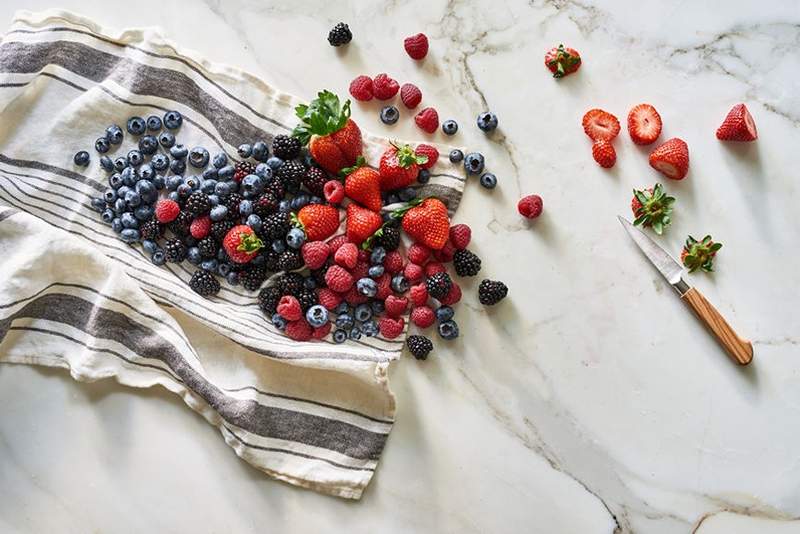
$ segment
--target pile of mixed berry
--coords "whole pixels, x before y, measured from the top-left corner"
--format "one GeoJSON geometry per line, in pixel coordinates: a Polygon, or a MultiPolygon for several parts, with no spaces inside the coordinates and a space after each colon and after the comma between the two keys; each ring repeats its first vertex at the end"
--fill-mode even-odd
{"type": "MultiPolygon", "coordinates": [[[[259,305],[271,322],[293,340],[304,341],[331,336],[336,343],[365,336],[399,337],[405,327],[405,315],[420,331],[436,325],[440,338],[450,340],[460,335],[453,307],[463,296],[455,277],[478,275],[482,260],[467,248],[472,232],[464,223],[451,226],[446,205],[435,197],[418,198],[416,185],[427,182],[439,154],[434,146],[387,145],[377,169],[363,164],[361,130],[350,117],[350,102],[341,103],[336,95],[324,90],[317,99],[296,109],[300,123],[291,135],[275,135],[270,145],[262,141],[239,145],[235,162],[223,152],[212,157],[204,147],[187,148],[175,139],[183,121],[180,112],[170,111],[163,116],[131,117],[126,124],[127,133],[136,140],[137,146],[113,160],[107,153],[125,140],[122,128],[112,124],[95,143],[101,166],[108,174],[108,189],[91,205],[126,243],[139,243],[155,265],[187,261],[197,267],[188,284],[197,293],[207,298],[220,292],[220,278],[258,294],[259,305]],[[401,233],[408,237],[408,247],[401,245],[401,233]],[[341,214],[344,218],[344,232],[339,234],[341,214]]],[[[479,286],[479,302],[493,306],[507,295],[504,283],[485,279],[479,286]]],[[[425,358],[432,348],[432,342],[419,334],[408,338],[408,347],[417,358],[425,358]]],[[[82,151],[74,155],[76,165],[89,165],[90,153],[82,151]]]]}

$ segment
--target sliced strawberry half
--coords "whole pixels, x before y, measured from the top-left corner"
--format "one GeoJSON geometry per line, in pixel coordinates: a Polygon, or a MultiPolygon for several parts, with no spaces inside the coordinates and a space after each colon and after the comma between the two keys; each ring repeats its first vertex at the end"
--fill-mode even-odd
{"type": "Polygon", "coordinates": [[[631,138],[634,143],[640,145],[647,145],[653,143],[660,135],[662,128],[662,121],[660,116],[656,109],[650,104],[639,104],[630,110],[627,120],[628,131],[631,138]]]}
{"type": "Polygon", "coordinates": [[[613,115],[603,110],[597,109],[591,109],[583,116],[582,123],[585,133],[594,141],[603,140],[610,141],[618,135],[620,130],[620,124],[617,118],[613,115]]]}
{"type": "Polygon", "coordinates": [[[753,119],[744,103],[735,106],[731,109],[722,124],[718,129],[716,133],[717,138],[721,140],[732,141],[752,141],[757,139],[757,130],[753,119]]]}

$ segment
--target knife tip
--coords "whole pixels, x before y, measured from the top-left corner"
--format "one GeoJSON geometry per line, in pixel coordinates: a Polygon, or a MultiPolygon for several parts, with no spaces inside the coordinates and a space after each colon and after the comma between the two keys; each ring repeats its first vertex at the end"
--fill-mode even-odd
{"type": "Polygon", "coordinates": [[[618,220],[624,225],[630,225],[630,223],[627,219],[620,215],[617,215],[618,220]]]}

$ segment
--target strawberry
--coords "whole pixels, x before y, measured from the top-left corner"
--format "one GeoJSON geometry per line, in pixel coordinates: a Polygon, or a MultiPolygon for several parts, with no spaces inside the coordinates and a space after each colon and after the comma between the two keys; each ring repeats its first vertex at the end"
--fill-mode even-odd
{"type": "Polygon", "coordinates": [[[385,313],[391,317],[398,317],[405,313],[408,306],[408,299],[405,297],[400,297],[393,295],[389,295],[385,300],[385,313]]]}
{"type": "Polygon", "coordinates": [[[369,76],[361,75],[355,78],[350,84],[349,91],[353,98],[359,101],[371,101],[374,95],[373,82],[369,76]]]}
{"type": "Polygon", "coordinates": [[[379,214],[368,209],[359,206],[355,204],[348,204],[346,214],[346,233],[348,240],[357,245],[360,245],[376,231],[381,227],[383,221],[379,214]]]}
{"type": "Polygon", "coordinates": [[[380,334],[387,339],[394,339],[401,335],[403,331],[405,323],[403,317],[395,319],[388,317],[382,317],[379,323],[380,334]]]}
{"type": "Polygon", "coordinates": [[[402,228],[411,238],[433,250],[439,250],[443,248],[449,237],[449,219],[446,206],[439,200],[435,198],[427,198],[412,207],[403,215],[402,228]]]}
{"type": "Polygon", "coordinates": [[[412,305],[416,307],[420,306],[425,305],[428,300],[427,284],[423,282],[418,284],[411,287],[409,291],[409,298],[412,305]]]}
{"type": "Polygon", "coordinates": [[[330,332],[332,328],[332,323],[328,322],[319,327],[315,327],[311,335],[312,339],[320,340],[327,336],[330,332]]]}
{"type": "Polygon", "coordinates": [[[384,259],[383,265],[387,273],[391,274],[395,274],[399,272],[403,269],[404,264],[402,255],[398,251],[394,250],[387,253],[384,259]]]}
{"type": "Polygon", "coordinates": [[[309,204],[300,209],[294,218],[295,222],[304,230],[309,241],[314,241],[323,240],[331,236],[339,228],[339,213],[337,209],[329,205],[317,204],[309,204]]]}
{"type": "Polygon", "coordinates": [[[716,136],[719,140],[736,141],[752,141],[757,139],[757,130],[753,119],[744,103],[735,106],[731,109],[720,127],[717,129],[716,136]]]}
{"type": "Polygon", "coordinates": [[[450,241],[457,250],[465,249],[469,245],[471,238],[471,228],[465,224],[458,224],[451,226],[449,234],[450,241]]]}
{"type": "Polygon", "coordinates": [[[285,295],[280,300],[277,306],[277,313],[282,317],[288,321],[297,321],[303,316],[301,305],[296,297],[289,295],[285,295]]]}
{"type": "Polygon", "coordinates": [[[252,228],[247,225],[237,225],[227,232],[223,240],[223,247],[230,258],[233,262],[242,264],[247,263],[253,259],[263,247],[263,243],[255,234],[252,228]]]}
{"type": "Polygon", "coordinates": [[[340,294],[345,293],[353,287],[354,280],[351,274],[341,266],[337,265],[331,265],[326,272],[325,279],[328,288],[340,294]]]}
{"type": "Polygon", "coordinates": [[[211,221],[208,216],[204,216],[195,219],[191,222],[190,227],[190,234],[196,239],[201,239],[205,237],[209,234],[211,226],[211,221]]]}
{"type": "Polygon", "coordinates": [[[386,149],[380,159],[379,168],[381,184],[381,189],[385,191],[399,189],[406,187],[415,181],[419,172],[419,165],[427,163],[428,159],[425,155],[417,155],[412,147],[409,145],[398,146],[393,144],[386,149]]]}
{"type": "Polygon", "coordinates": [[[415,283],[420,281],[424,275],[424,271],[423,267],[414,263],[409,263],[405,266],[403,274],[410,283],[415,283]]]}
{"type": "Polygon", "coordinates": [[[382,100],[388,100],[394,97],[399,90],[399,86],[398,82],[390,77],[385,73],[380,73],[373,80],[373,90],[375,98],[382,100]]]}
{"type": "Polygon", "coordinates": [[[688,268],[690,273],[700,269],[707,272],[713,272],[713,261],[718,250],[722,247],[722,243],[714,243],[710,235],[706,235],[700,242],[691,236],[688,236],[681,254],[681,260],[684,266],[688,268]]]}
{"type": "Polygon", "coordinates": [[[595,161],[603,168],[612,168],[616,162],[616,153],[614,148],[610,142],[602,139],[595,141],[592,147],[592,154],[595,161]]]}
{"type": "Polygon", "coordinates": [[[418,33],[418,34],[405,38],[404,45],[405,50],[410,57],[415,60],[421,60],[427,55],[429,47],[428,37],[422,33],[418,33]]]}
{"type": "Polygon", "coordinates": [[[410,314],[410,321],[419,328],[424,329],[433,325],[436,319],[435,313],[429,306],[423,305],[424,306],[415,307],[410,314]]]}
{"type": "Polygon", "coordinates": [[[308,144],[309,151],[314,160],[325,170],[335,175],[343,168],[354,165],[362,151],[362,138],[360,129],[350,117],[350,100],[341,105],[338,96],[326,90],[319,93],[317,98],[307,105],[303,104],[296,106],[295,111],[301,122],[291,134],[308,144]]]}
{"type": "Polygon", "coordinates": [[[421,144],[416,147],[415,152],[416,156],[425,156],[428,158],[426,162],[419,165],[421,169],[429,169],[433,167],[436,163],[439,157],[439,151],[434,147],[430,145],[426,144],[421,144]]]}
{"type": "Polygon", "coordinates": [[[337,264],[352,270],[356,265],[358,261],[358,249],[354,243],[347,243],[338,248],[334,256],[334,259],[337,264]]]}
{"type": "Polygon", "coordinates": [[[439,120],[437,111],[431,107],[427,107],[420,111],[414,118],[415,122],[420,129],[430,134],[434,133],[438,128],[439,120]]]}
{"type": "Polygon", "coordinates": [[[328,288],[322,288],[318,290],[318,299],[320,304],[329,310],[333,310],[342,302],[342,298],[339,294],[328,288]]]}
{"type": "Polygon", "coordinates": [[[159,223],[164,224],[174,221],[178,216],[180,212],[180,207],[177,202],[169,199],[161,199],[156,203],[155,210],[155,215],[156,219],[159,223]]]}
{"type": "Polygon", "coordinates": [[[629,134],[633,142],[638,145],[645,145],[653,143],[660,135],[662,128],[662,121],[660,116],[656,109],[650,104],[639,104],[631,109],[628,115],[627,124],[629,134]]]}
{"type": "Polygon", "coordinates": [[[660,235],[663,231],[671,222],[671,215],[675,198],[667,195],[664,191],[662,184],[656,184],[655,186],[646,190],[633,190],[633,197],[631,203],[631,208],[635,218],[634,223],[635,226],[652,227],[655,232],[660,235]]]}
{"type": "Polygon", "coordinates": [[[338,205],[344,200],[345,194],[344,187],[340,181],[336,180],[328,180],[323,187],[323,193],[326,199],[329,203],[338,205]]]}
{"type": "Polygon", "coordinates": [[[446,269],[442,263],[436,262],[429,262],[425,267],[425,273],[426,277],[430,277],[437,273],[446,272],[446,269]]]}
{"type": "Polygon", "coordinates": [[[681,180],[686,176],[689,166],[689,154],[687,144],[682,140],[678,138],[672,138],[655,149],[649,156],[649,162],[651,166],[669,178],[676,180],[681,180]]]}
{"type": "Polygon", "coordinates": [[[346,176],[345,183],[345,192],[348,197],[372,211],[379,212],[382,206],[381,189],[381,176],[379,172],[369,167],[363,166],[358,168],[346,176]]]}
{"type": "Polygon", "coordinates": [[[578,70],[581,65],[581,58],[579,53],[573,48],[565,47],[562,43],[557,47],[551,48],[545,55],[544,63],[548,69],[552,72],[554,78],[561,78],[578,70]]]}
{"type": "Polygon", "coordinates": [[[299,320],[288,322],[285,330],[286,336],[295,341],[307,341],[312,339],[314,329],[313,329],[304,318],[299,320]]]}
{"type": "Polygon", "coordinates": [[[400,92],[400,97],[403,104],[409,109],[415,108],[422,101],[422,94],[419,88],[415,84],[407,83],[402,85],[400,92]]]}
{"type": "Polygon", "coordinates": [[[330,248],[328,244],[323,241],[306,241],[301,248],[301,253],[306,266],[310,269],[320,269],[325,263],[330,254],[330,248]]]}
{"type": "Polygon", "coordinates": [[[619,134],[620,126],[618,119],[613,115],[605,111],[598,109],[591,109],[583,116],[582,123],[585,132],[593,141],[602,140],[610,141],[619,134]]]}
{"type": "Polygon", "coordinates": [[[527,195],[518,201],[518,212],[524,217],[530,219],[534,219],[541,215],[543,208],[543,199],[538,195],[527,195]]]}

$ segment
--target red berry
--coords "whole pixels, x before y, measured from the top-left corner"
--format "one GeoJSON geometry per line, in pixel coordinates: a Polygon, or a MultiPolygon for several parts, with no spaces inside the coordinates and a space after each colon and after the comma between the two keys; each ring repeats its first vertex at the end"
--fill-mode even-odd
{"type": "Polygon", "coordinates": [[[456,250],[452,243],[448,240],[442,248],[442,249],[434,251],[433,255],[435,259],[439,262],[444,263],[448,263],[452,261],[456,250]]]}
{"type": "Polygon", "coordinates": [[[332,323],[328,322],[323,325],[319,327],[314,328],[311,337],[313,339],[322,339],[329,334],[332,327],[332,323]]]}
{"type": "Polygon", "coordinates": [[[676,180],[682,180],[688,172],[689,166],[689,155],[688,146],[684,141],[679,138],[672,138],[667,141],[655,149],[649,156],[649,162],[651,166],[669,178],[676,180]]]}
{"type": "Polygon", "coordinates": [[[165,224],[171,222],[176,219],[180,212],[180,207],[177,202],[169,199],[161,199],[156,203],[155,212],[156,220],[160,223],[165,224]]]}
{"type": "Polygon", "coordinates": [[[422,329],[428,328],[437,320],[434,311],[429,306],[423,305],[424,306],[415,307],[410,314],[410,320],[413,324],[422,329]]]}
{"type": "Polygon", "coordinates": [[[353,269],[356,265],[358,261],[358,249],[354,243],[346,243],[340,246],[334,255],[334,259],[336,263],[348,269],[353,269]]]}
{"type": "Polygon", "coordinates": [[[355,267],[351,270],[351,274],[352,274],[355,280],[363,278],[368,277],[368,271],[370,267],[369,262],[358,261],[355,267]]]}
{"type": "Polygon", "coordinates": [[[613,115],[605,111],[598,109],[591,109],[583,116],[582,123],[585,133],[594,141],[602,139],[609,141],[618,135],[620,130],[620,125],[618,119],[613,115]]]}
{"type": "Polygon", "coordinates": [[[421,266],[425,264],[430,257],[431,253],[430,249],[424,245],[418,243],[414,243],[408,248],[407,253],[407,257],[409,261],[413,263],[421,266]]]}
{"type": "Polygon", "coordinates": [[[341,302],[342,298],[339,294],[328,288],[322,288],[318,290],[318,297],[319,303],[327,309],[332,310],[336,308],[341,302]]]}
{"type": "Polygon", "coordinates": [[[353,285],[354,281],[352,275],[342,267],[338,265],[331,265],[326,272],[325,279],[327,285],[330,289],[339,293],[346,293],[353,285]]]}
{"type": "Polygon", "coordinates": [[[303,244],[301,250],[302,256],[306,265],[310,269],[319,269],[324,265],[330,253],[330,248],[328,244],[322,241],[311,241],[303,244]]]}
{"type": "Polygon", "coordinates": [[[376,294],[376,299],[380,300],[384,300],[392,294],[391,283],[391,276],[385,273],[376,280],[378,287],[376,294]]]}
{"type": "Polygon", "coordinates": [[[335,253],[341,245],[349,242],[346,236],[342,234],[342,235],[335,236],[326,242],[329,246],[331,253],[335,253]]]}
{"type": "Polygon", "coordinates": [[[408,37],[404,41],[404,46],[405,50],[410,57],[415,60],[421,60],[427,55],[429,47],[428,39],[425,34],[419,32],[418,34],[408,37]]]}
{"type": "Polygon", "coordinates": [[[650,104],[639,104],[631,109],[628,115],[627,124],[629,134],[634,143],[640,145],[646,145],[655,141],[660,135],[662,128],[662,121],[660,116],[656,109],[650,104]]]}
{"type": "Polygon", "coordinates": [[[383,100],[388,100],[394,97],[399,92],[399,85],[397,81],[391,78],[386,73],[380,73],[373,80],[373,92],[376,99],[383,100]]]}
{"type": "Polygon", "coordinates": [[[361,75],[356,77],[350,84],[349,89],[351,96],[358,101],[371,101],[374,95],[373,80],[369,77],[365,75],[361,75]]]}
{"type": "Polygon", "coordinates": [[[431,134],[435,132],[439,125],[439,120],[437,111],[431,107],[427,107],[420,111],[415,117],[415,122],[419,128],[426,132],[431,134]]]}
{"type": "Polygon", "coordinates": [[[338,204],[342,202],[345,196],[345,191],[344,186],[339,180],[328,180],[323,187],[323,193],[327,201],[332,204],[338,204]]]}
{"type": "Polygon", "coordinates": [[[282,317],[288,321],[298,321],[302,316],[302,309],[299,302],[296,297],[289,295],[285,295],[280,300],[277,307],[277,313],[282,317]]]}
{"type": "Polygon", "coordinates": [[[543,202],[541,197],[537,195],[529,195],[522,198],[518,203],[518,210],[520,214],[529,219],[533,219],[541,215],[543,208],[543,202]]]}
{"type": "Polygon", "coordinates": [[[424,268],[421,266],[414,263],[408,263],[405,267],[404,271],[404,275],[409,282],[414,283],[419,282],[423,278],[424,274],[424,268]]]}
{"type": "Polygon", "coordinates": [[[369,264],[371,255],[370,251],[368,251],[364,249],[359,249],[357,259],[358,257],[358,262],[362,263],[369,264]]]}
{"type": "Polygon", "coordinates": [[[190,225],[190,234],[196,239],[201,239],[205,237],[209,234],[212,222],[208,216],[202,216],[204,217],[197,218],[192,221],[190,225]]]}
{"type": "Polygon", "coordinates": [[[348,304],[352,305],[356,305],[367,302],[369,298],[357,290],[358,289],[354,286],[349,290],[348,290],[344,297],[344,299],[348,304]]]}
{"type": "Polygon", "coordinates": [[[388,317],[382,317],[379,323],[379,328],[382,336],[387,339],[393,339],[401,335],[403,331],[405,323],[403,317],[395,319],[388,317]]]}
{"type": "Polygon", "coordinates": [[[471,228],[465,224],[457,224],[452,226],[451,226],[449,235],[450,237],[450,241],[457,250],[465,249],[469,244],[471,240],[471,228]]]}
{"type": "Polygon", "coordinates": [[[752,117],[745,105],[741,103],[735,106],[731,109],[720,127],[717,129],[716,136],[719,140],[734,141],[751,141],[756,140],[758,136],[756,126],[752,117]]]}
{"type": "Polygon", "coordinates": [[[413,306],[420,306],[425,305],[428,300],[427,284],[421,283],[411,287],[409,291],[409,298],[413,306]]]}
{"type": "Polygon", "coordinates": [[[446,272],[446,269],[442,263],[436,262],[429,262],[425,267],[425,273],[427,278],[437,273],[446,272]]]}
{"type": "Polygon", "coordinates": [[[616,162],[616,153],[614,148],[610,142],[602,139],[595,141],[592,147],[592,154],[595,161],[603,168],[612,168],[616,162]]]}
{"type": "Polygon", "coordinates": [[[408,299],[405,297],[399,297],[394,295],[390,295],[384,300],[386,314],[392,317],[398,317],[404,314],[408,306],[408,299]]]}
{"type": "Polygon", "coordinates": [[[305,319],[299,319],[301,320],[292,321],[287,324],[285,332],[290,339],[297,341],[307,341],[311,339],[313,334],[313,328],[309,325],[305,319]]]}
{"type": "Polygon", "coordinates": [[[454,280],[448,293],[443,297],[437,300],[443,305],[452,305],[460,301],[462,296],[462,292],[460,287],[454,280]]]}
{"type": "Polygon", "coordinates": [[[419,144],[415,150],[415,154],[418,156],[425,156],[428,158],[427,162],[419,165],[420,168],[425,169],[429,169],[435,165],[439,157],[439,151],[434,147],[430,145],[426,144],[419,144]]]}
{"type": "Polygon", "coordinates": [[[419,88],[413,84],[407,83],[400,88],[400,98],[404,105],[409,109],[415,108],[422,101],[422,94],[419,88]]]}
{"type": "Polygon", "coordinates": [[[384,267],[387,272],[391,274],[395,274],[399,272],[403,269],[403,259],[400,253],[395,250],[387,253],[383,263],[384,267]]]}

